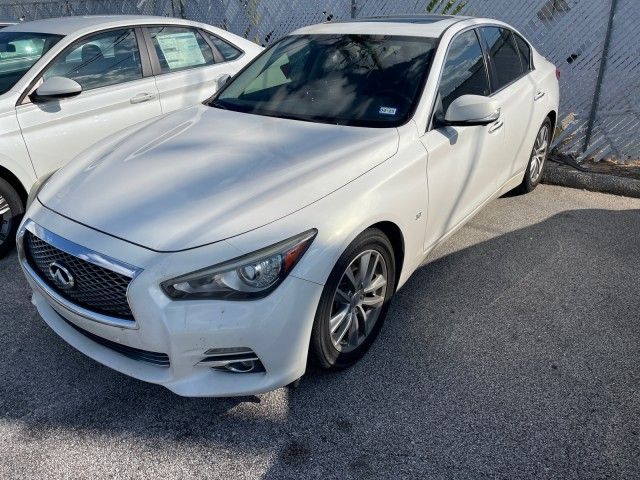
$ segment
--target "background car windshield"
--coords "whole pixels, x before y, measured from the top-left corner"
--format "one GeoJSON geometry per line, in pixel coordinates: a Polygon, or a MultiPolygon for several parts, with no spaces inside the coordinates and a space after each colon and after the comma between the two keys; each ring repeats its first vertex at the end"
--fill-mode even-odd
{"type": "Polygon", "coordinates": [[[0,95],[5,93],[12,88],[15,84],[31,67],[36,62],[53,46],[63,37],[58,35],[35,33],[13,32],[0,32],[0,95]]]}
{"type": "Polygon", "coordinates": [[[325,34],[286,37],[264,53],[234,79],[210,104],[215,107],[256,114],[328,123],[359,126],[390,127],[404,123],[416,104],[427,74],[436,43],[435,39],[419,37],[325,34]]]}

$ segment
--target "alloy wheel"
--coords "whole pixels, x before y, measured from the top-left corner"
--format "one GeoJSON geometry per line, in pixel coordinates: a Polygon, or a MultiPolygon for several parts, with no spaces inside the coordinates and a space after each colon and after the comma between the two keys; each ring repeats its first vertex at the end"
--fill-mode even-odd
{"type": "Polygon", "coordinates": [[[358,255],[349,265],[343,274],[334,295],[331,315],[329,321],[329,332],[333,346],[339,351],[345,353],[352,351],[362,344],[372,330],[382,310],[384,304],[388,279],[388,269],[384,257],[377,250],[366,250],[358,255]]]}
{"type": "Polygon", "coordinates": [[[529,172],[531,181],[534,185],[539,180],[547,155],[549,144],[549,125],[545,124],[539,131],[535,141],[532,153],[529,172]]]}
{"type": "Polygon", "coordinates": [[[0,245],[7,239],[9,235],[12,230],[13,218],[11,210],[7,200],[0,194],[0,245]]]}

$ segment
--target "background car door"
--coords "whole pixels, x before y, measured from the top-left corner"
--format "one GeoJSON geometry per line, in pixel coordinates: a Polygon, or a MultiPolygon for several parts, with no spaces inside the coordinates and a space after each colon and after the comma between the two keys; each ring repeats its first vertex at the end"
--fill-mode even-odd
{"type": "Polygon", "coordinates": [[[76,97],[62,100],[33,103],[26,98],[26,103],[17,107],[17,116],[36,171],[39,176],[55,170],[84,150],[100,140],[122,129],[161,114],[158,94],[153,76],[144,76],[141,55],[134,29],[128,28],[97,33],[74,43],[55,58],[42,74],[43,80],[55,76],[63,76],[77,81],[84,90],[76,97]]]}
{"type": "Polygon", "coordinates": [[[486,43],[489,59],[493,97],[502,105],[502,113],[504,124],[504,135],[507,140],[504,145],[505,163],[498,176],[499,183],[503,184],[515,174],[526,167],[533,144],[534,138],[528,136],[533,116],[533,109],[535,90],[535,84],[533,78],[528,74],[529,70],[523,65],[512,33],[509,29],[496,27],[483,27],[479,29],[486,43]]]}
{"type": "Polygon", "coordinates": [[[152,59],[163,112],[168,112],[199,103],[212,96],[218,88],[218,79],[225,74],[232,75],[237,69],[230,65],[222,53],[211,40],[212,37],[225,44],[226,55],[233,60],[235,51],[239,57],[242,52],[216,37],[190,27],[174,26],[158,26],[146,28],[147,36],[152,46],[152,59]]]}
{"type": "Polygon", "coordinates": [[[427,229],[425,237],[425,249],[429,247],[461,222],[497,190],[496,177],[503,161],[502,152],[504,138],[500,119],[490,126],[438,127],[436,119],[444,114],[453,100],[465,94],[488,95],[490,90],[487,68],[479,40],[474,30],[467,30],[454,38],[449,47],[441,75],[437,102],[434,114],[433,127],[421,139],[428,153],[427,173],[429,194],[427,229]]]}

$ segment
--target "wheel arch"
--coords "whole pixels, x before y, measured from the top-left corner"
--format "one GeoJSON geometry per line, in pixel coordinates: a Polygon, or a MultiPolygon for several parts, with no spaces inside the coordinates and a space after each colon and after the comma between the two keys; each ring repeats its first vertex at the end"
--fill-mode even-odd
{"type": "Polygon", "coordinates": [[[367,228],[375,228],[381,230],[388,238],[392,245],[394,257],[396,265],[395,280],[396,289],[403,269],[405,254],[405,243],[404,236],[401,229],[396,223],[389,221],[382,221],[371,225],[367,228]]]}
{"type": "Polygon", "coordinates": [[[552,126],[551,133],[552,137],[552,141],[555,137],[555,132],[557,124],[557,113],[555,110],[551,110],[548,114],[546,118],[549,118],[551,122],[552,126]]]}
{"type": "Polygon", "coordinates": [[[25,188],[21,181],[9,170],[1,165],[0,166],[0,178],[2,178],[10,184],[16,191],[19,195],[24,204],[26,204],[28,193],[25,188]]]}

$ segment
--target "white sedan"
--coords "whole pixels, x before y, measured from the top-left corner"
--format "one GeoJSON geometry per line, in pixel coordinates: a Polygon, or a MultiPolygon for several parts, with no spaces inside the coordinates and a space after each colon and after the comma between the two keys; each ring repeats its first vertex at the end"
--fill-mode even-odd
{"type": "Polygon", "coordinates": [[[29,190],[38,178],[44,178],[96,142],[122,129],[171,111],[199,103],[213,95],[226,76],[237,72],[263,50],[260,46],[210,25],[163,17],[101,16],[50,19],[9,26],[0,30],[0,197],[0,257],[11,248],[29,190]]]}
{"type": "Polygon", "coordinates": [[[558,112],[558,72],[516,30],[501,22],[486,19],[428,16],[388,18],[316,25],[297,30],[265,51],[209,101],[107,138],[59,171],[36,193],[19,232],[19,259],[33,291],[33,302],[45,322],[66,341],[90,357],[127,375],[162,385],[184,396],[228,396],[263,392],[294,382],[304,374],[308,357],[326,369],[344,369],[360,359],[379,334],[393,296],[432,250],[490,201],[513,188],[530,191],[539,183],[558,112]]]}

